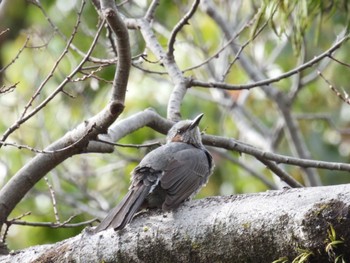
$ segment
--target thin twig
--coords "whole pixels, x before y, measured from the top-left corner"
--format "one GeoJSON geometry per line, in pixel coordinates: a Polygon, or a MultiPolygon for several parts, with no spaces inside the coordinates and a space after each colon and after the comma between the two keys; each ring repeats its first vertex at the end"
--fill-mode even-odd
{"type": "Polygon", "coordinates": [[[57,204],[55,195],[55,191],[53,190],[52,186],[49,182],[47,177],[45,175],[44,179],[46,183],[49,188],[51,198],[54,212],[54,216],[55,216],[56,223],[60,223],[60,220],[57,208],[57,204]]]}
{"type": "MultiPolygon", "coordinates": [[[[64,33],[56,26],[47,13],[41,4],[41,2],[39,1],[32,1],[31,3],[38,7],[46,19],[53,30],[53,32],[58,33],[58,34],[66,43],[68,40],[64,33]]],[[[80,56],[84,57],[87,55],[82,51],[76,46],[72,43],[70,43],[69,48],[78,53],[80,56]]],[[[93,61],[98,60],[98,59],[91,56],[90,57],[91,61],[93,61]]],[[[82,3],[84,6],[87,0],[83,0],[82,3]]],[[[96,1],[99,2],[98,0],[96,1]]]]}
{"type": "Polygon", "coordinates": [[[30,38],[29,37],[28,35],[24,43],[21,48],[20,48],[15,56],[11,61],[11,62],[2,68],[0,69],[0,73],[3,72],[13,64],[14,64],[17,59],[18,59],[20,55],[27,46],[28,43],[30,38]]]}
{"type": "Polygon", "coordinates": [[[117,49],[113,35],[113,32],[111,28],[109,27],[107,27],[107,31],[106,35],[108,40],[109,40],[110,46],[110,48],[115,57],[118,57],[118,54],[117,49]]]}
{"type": "Polygon", "coordinates": [[[338,63],[342,65],[350,68],[350,64],[343,62],[335,58],[334,56],[330,55],[328,57],[338,63]]]}
{"type": "Polygon", "coordinates": [[[79,227],[83,226],[90,225],[95,222],[99,220],[96,218],[82,222],[69,224],[67,222],[71,221],[74,218],[72,217],[62,223],[44,222],[37,222],[17,221],[13,221],[12,220],[11,225],[32,226],[30,227],[40,227],[59,228],[72,228],[79,227]]]}
{"type": "Polygon", "coordinates": [[[146,69],[141,67],[134,63],[131,65],[137,69],[138,69],[143,72],[151,74],[164,75],[168,75],[168,72],[166,71],[158,71],[146,69]]]}
{"type": "MultiPolygon", "coordinates": [[[[199,68],[206,64],[212,60],[219,57],[220,53],[222,53],[225,49],[231,45],[233,41],[237,39],[244,30],[250,26],[251,22],[250,20],[249,22],[244,25],[240,30],[217,51],[212,55],[208,58],[199,64],[185,69],[182,71],[183,73],[194,69],[199,68]]],[[[238,57],[237,55],[236,57],[238,57]]]]}
{"type": "Polygon", "coordinates": [[[36,153],[49,154],[53,154],[65,151],[74,147],[86,138],[93,130],[96,126],[94,123],[85,134],[80,138],[73,143],[63,148],[51,151],[45,150],[41,150],[25,145],[15,143],[11,143],[2,141],[0,141],[0,147],[5,146],[11,146],[15,147],[19,149],[26,149],[36,153]]]}
{"type": "MultiPolygon", "coordinates": [[[[51,144],[46,149],[53,150],[60,149],[82,137],[91,126],[95,125],[98,129],[93,129],[92,133],[83,140],[77,145],[68,151],[49,156],[44,154],[38,154],[18,171],[0,190],[0,228],[13,209],[33,186],[51,170],[68,158],[76,154],[82,153],[87,148],[89,141],[94,139],[100,134],[104,134],[111,125],[119,116],[124,108],[124,97],[122,96],[126,91],[126,87],[130,65],[129,64],[124,67],[123,60],[119,57],[113,85],[113,93],[117,93],[112,95],[111,99],[101,111],[79,125],[73,130],[67,133],[62,137],[51,144]],[[123,77],[118,76],[124,73],[123,77]]],[[[71,80],[77,72],[79,72],[96,46],[100,33],[103,27],[103,22],[98,29],[94,38],[86,55],[78,66],[66,78],[53,93],[39,105],[42,108],[58,93],[64,88],[65,84],[71,80]]],[[[119,38],[126,36],[119,30],[122,26],[127,35],[127,30],[123,22],[120,18],[112,27],[119,38]]],[[[102,3],[109,6],[107,15],[115,16],[115,2],[110,0],[101,0],[102,3]]],[[[123,39],[119,39],[118,44],[121,44],[124,49],[129,49],[125,53],[130,53],[130,47],[128,42],[120,43],[123,39]]]]}
{"type": "Polygon", "coordinates": [[[350,129],[346,128],[339,128],[333,120],[329,113],[314,113],[306,114],[308,113],[304,113],[302,114],[297,114],[293,115],[298,119],[311,121],[320,120],[324,121],[331,127],[336,131],[341,134],[350,134],[350,129]]]}
{"type": "MultiPolygon", "coordinates": [[[[12,126],[7,129],[0,140],[0,141],[4,142],[10,134],[19,128],[21,124],[22,124],[32,117],[44,107],[60,92],[61,92],[64,87],[74,76],[80,70],[84,64],[88,59],[94,48],[97,43],[97,41],[103,28],[103,23],[101,23],[99,28],[98,29],[95,37],[91,44],[89,49],[86,54],[86,55],[79,64],[61,83],[48,97],[29,113],[25,116],[24,117],[17,120],[12,126]]],[[[2,145],[0,143],[0,149],[2,145]]]]}
{"type": "Polygon", "coordinates": [[[211,135],[205,135],[203,139],[204,143],[211,146],[222,148],[248,154],[253,156],[267,160],[273,161],[277,163],[282,163],[307,168],[315,168],[331,170],[345,171],[350,172],[350,164],[337,162],[328,162],[324,161],[300,158],[278,154],[273,153],[268,151],[261,150],[255,147],[245,143],[240,142],[234,139],[211,135]]]}
{"type": "Polygon", "coordinates": [[[269,85],[276,82],[289,77],[314,65],[326,57],[328,57],[335,51],[340,48],[343,43],[348,40],[350,36],[346,35],[334,44],[334,45],[324,52],[305,63],[295,68],[276,77],[254,82],[249,84],[245,84],[235,85],[219,82],[206,82],[193,79],[190,79],[190,85],[195,86],[207,88],[217,88],[229,90],[241,90],[254,88],[256,87],[269,85]]]}
{"type": "Polygon", "coordinates": [[[330,82],[329,80],[325,78],[323,74],[319,71],[318,70],[318,75],[327,83],[329,88],[338,96],[341,100],[350,105],[350,99],[348,94],[344,91],[344,95],[339,92],[330,82]]]}
{"type": "Polygon", "coordinates": [[[60,63],[66,55],[68,52],[70,44],[72,43],[78,31],[78,28],[81,22],[81,16],[84,8],[85,2],[84,0],[78,14],[77,20],[72,33],[63,51],[59,57],[55,62],[47,77],[44,80],[39,86],[25,107],[20,117],[20,120],[24,118],[27,112],[32,105],[34,100],[37,98],[47,83],[54,75],[54,73],[60,63]]]}
{"type": "Polygon", "coordinates": [[[29,211],[16,217],[10,220],[5,222],[6,224],[6,226],[4,232],[2,236],[2,242],[4,243],[6,240],[9,229],[12,223],[16,220],[18,220],[22,218],[31,214],[31,212],[29,211]]]}
{"type": "Polygon", "coordinates": [[[243,169],[247,171],[249,173],[254,177],[261,181],[272,190],[276,190],[278,189],[275,184],[267,179],[264,175],[260,174],[251,167],[250,167],[243,162],[238,160],[239,159],[234,158],[225,151],[221,149],[218,149],[214,148],[210,150],[213,151],[229,161],[239,166],[243,169]]]}
{"type": "Polygon", "coordinates": [[[16,83],[9,86],[2,86],[0,89],[0,94],[4,94],[10,92],[12,92],[16,87],[19,83],[20,82],[16,82],[16,83]]]}
{"type": "Polygon", "coordinates": [[[127,144],[113,143],[105,140],[99,139],[96,140],[96,141],[105,143],[111,145],[121,147],[137,148],[137,149],[141,148],[145,148],[155,146],[159,146],[163,145],[159,142],[148,143],[140,144],[127,144]]]}
{"type": "Polygon", "coordinates": [[[283,181],[293,188],[303,187],[304,186],[297,181],[295,179],[282,169],[275,163],[271,161],[261,158],[259,158],[257,157],[258,160],[264,164],[276,175],[283,181]]]}
{"type": "Polygon", "coordinates": [[[151,22],[154,18],[155,13],[156,9],[158,6],[160,1],[158,0],[153,0],[150,5],[144,17],[148,22],[151,22]]]}
{"type": "Polygon", "coordinates": [[[0,37],[3,33],[4,34],[10,31],[10,30],[11,29],[8,28],[4,29],[4,30],[0,32],[0,37]]]}
{"type": "Polygon", "coordinates": [[[83,81],[94,76],[94,74],[102,70],[102,67],[101,66],[99,67],[95,70],[94,70],[87,74],[86,73],[82,73],[85,75],[83,77],[74,79],[74,80],[71,81],[74,82],[78,82],[83,81]]]}
{"type": "Polygon", "coordinates": [[[190,9],[185,15],[178,23],[174,28],[171,33],[171,35],[168,42],[168,51],[167,53],[168,57],[174,57],[174,46],[178,32],[187,24],[189,24],[188,22],[190,19],[194,14],[200,2],[200,0],[194,0],[194,1],[190,9]]]}
{"type": "MultiPolygon", "coordinates": [[[[265,28],[275,12],[276,11],[274,11],[268,20],[255,32],[253,36],[244,43],[242,44],[240,48],[235,55],[235,57],[228,66],[222,76],[222,82],[225,80],[230,71],[230,70],[239,58],[244,49],[254,40],[257,38],[257,37],[263,30],[265,28]]],[[[259,12],[257,15],[253,17],[253,19],[246,24],[246,27],[250,26],[253,23],[257,16],[259,16],[259,12]]]]}

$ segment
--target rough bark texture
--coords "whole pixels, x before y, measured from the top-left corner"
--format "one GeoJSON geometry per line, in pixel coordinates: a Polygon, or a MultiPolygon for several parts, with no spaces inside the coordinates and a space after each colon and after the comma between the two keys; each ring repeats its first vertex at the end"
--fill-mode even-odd
{"type": "Polygon", "coordinates": [[[32,247],[9,255],[0,257],[0,262],[269,262],[285,257],[291,261],[297,256],[310,254],[308,258],[311,262],[328,262],[330,255],[336,256],[343,255],[344,259],[350,259],[350,214],[349,210],[350,200],[350,185],[339,185],[323,187],[294,189],[282,191],[271,191],[263,193],[209,198],[188,202],[175,211],[167,213],[156,211],[144,213],[135,218],[129,226],[120,231],[109,230],[93,235],[87,231],[80,235],[56,244],[32,247]],[[335,230],[336,240],[343,241],[327,254],[326,247],[330,242],[330,227],[335,230]]]}

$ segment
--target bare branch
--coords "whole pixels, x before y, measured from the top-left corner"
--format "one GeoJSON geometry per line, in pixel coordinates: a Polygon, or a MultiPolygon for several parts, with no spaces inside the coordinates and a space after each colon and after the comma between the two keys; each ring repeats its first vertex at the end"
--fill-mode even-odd
{"type": "Polygon", "coordinates": [[[11,29],[7,28],[5,29],[0,32],[0,36],[10,31],[10,30],[11,29]]]}
{"type": "Polygon", "coordinates": [[[203,142],[207,145],[213,146],[236,151],[240,153],[244,153],[260,158],[267,160],[273,161],[277,163],[281,163],[303,167],[308,168],[315,168],[332,170],[345,171],[350,172],[350,164],[343,163],[337,162],[329,162],[316,160],[306,159],[301,159],[289,156],[281,155],[266,151],[261,150],[249,145],[230,138],[226,138],[212,135],[204,135],[203,138],[203,142]]]}
{"type": "Polygon", "coordinates": [[[206,82],[194,79],[190,79],[190,85],[195,86],[207,88],[217,88],[229,90],[242,90],[269,85],[273,83],[278,82],[302,71],[308,68],[313,66],[325,58],[330,56],[333,52],[340,48],[343,43],[347,41],[350,37],[350,35],[346,35],[339,40],[334,44],[327,50],[305,63],[293,69],[278,76],[258,81],[248,84],[244,84],[236,85],[219,82],[206,82]]]}
{"type": "Polygon", "coordinates": [[[331,242],[327,230],[332,224],[339,240],[344,241],[344,247],[341,251],[344,255],[343,259],[349,258],[349,225],[348,214],[350,202],[349,193],[350,189],[349,184],[335,186],[304,188],[220,197],[213,197],[189,202],[174,211],[167,213],[152,211],[136,217],[124,231],[115,231],[111,229],[93,235],[88,230],[77,236],[55,244],[34,247],[2,257],[4,262],[44,262],[53,258],[57,262],[64,262],[68,259],[73,262],[138,262],[142,261],[163,262],[278,262],[286,262],[278,259],[285,255],[290,262],[300,254],[298,248],[302,247],[309,252],[314,252],[317,257],[309,258],[315,262],[329,262],[329,258],[324,248],[331,242]]]}
{"type": "Polygon", "coordinates": [[[183,27],[187,24],[190,19],[194,14],[199,4],[200,0],[194,0],[194,1],[190,9],[178,23],[174,28],[169,39],[168,44],[168,49],[167,56],[170,58],[174,59],[174,46],[177,35],[183,27]]]}
{"type": "MultiPolygon", "coordinates": [[[[197,65],[185,69],[181,72],[186,72],[191,70],[199,68],[206,64],[212,60],[218,57],[219,57],[219,55],[237,39],[244,30],[250,26],[252,22],[255,18],[252,19],[252,20],[248,22],[237,32],[233,35],[231,39],[226,42],[221,48],[208,58],[204,60],[204,61],[197,65]]],[[[235,57],[234,61],[236,61],[237,58],[238,60],[239,51],[235,57]]],[[[234,63],[233,61],[232,65],[234,63]]],[[[247,43],[248,45],[248,40],[247,43]]],[[[243,49],[242,50],[243,52],[243,49]]]]}
{"type": "Polygon", "coordinates": [[[186,93],[188,85],[188,81],[183,75],[177,64],[173,61],[175,60],[169,58],[159,43],[151,27],[151,24],[144,19],[139,19],[141,20],[137,20],[137,24],[140,29],[144,39],[150,49],[162,63],[166,69],[172,81],[175,85],[173,91],[170,96],[168,106],[167,112],[167,116],[170,120],[174,121],[178,121],[181,117],[180,110],[182,101],[186,93]]]}
{"type": "Polygon", "coordinates": [[[329,58],[338,63],[346,67],[350,68],[350,64],[343,62],[337,59],[332,55],[329,55],[329,58]]]}
{"type": "MultiPolygon", "coordinates": [[[[346,41],[350,36],[346,34],[346,30],[343,30],[332,47],[317,57],[302,65],[275,78],[267,79],[264,72],[256,65],[256,63],[242,53],[239,61],[241,66],[252,80],[261,85],[261,89],[279,108],[285,124],[286,129],[285,130],[286,135],[289,136],[290,140],[288,140],[291,150],[296,152],[297,155],[301,158],[310,159],[310,153],[296,121],[292,116],[290,112],[291,101],[288,95],[273,86],[271,80],[275,81],[279,78],[285,75],[289,75],[290,76],[314,64],[319,60],[326,57],[340,47],[342,43],[346,41]]],[[[226,22],[210,0],[205,0],[203,3],[203,7],[206,13],[216,22],[223,32],[226,38],[229,39],[232,37],[232,33],[226,22]]],[[[304,173],[304,180],[306,185],[320,185],[320,179],[315,169],[303,169],[304,173]]],[[[237,46],[231,44],[231,48],[234,53],[238,52],[237,46]]],[[[245,86],[238,86],[239,89],[245,86]]],[[[248,83],[247,87],[251,88],[248,83]]],[[[230,86],[226,86],[227,89],[230,86]]]]}
{"type": "MultiPolygon", "coordinates": [[[[248,154],[264,160],[269,160],[278,163],[283,163],[307,168],[311,167],[323,169],[346,171],[350,171],[350,164],[347,164],[335,162],[328,162],[316,160],[295,158],[296,157],[287,156],[261,150],[252,146],[238,141],[234,139],[211,135],[203,135],[203,142],[207,145],[226,149],[248,154]]],[[[114,124],[110,129],[107,138],[105,134],[99,136],[102,140],[110,142],[113,141],[118,140],[128,134],[146,125],[164,134],[166,133],[171,126],[171,122],[164,120],[152,110],[146,110],[114,124]]],[[[91,141],[88,149],[92,151],[97,149],[97,144],[92,144],[91,141]]]]}
{"type": "Polygon", "coordinates": [[[73,40],[77,32],[80,21],[81,14],[84,8],[85,2],[83,1],[80,11],[79,10],[77,21],[74,27],[70,38],[64,50],[54,65],[46,79],[43,81],[27,104],[24,108],[20,118],[12,125],[7,129],[0,140],[4,142],[10,134],[19,128],[21,124],[25,122],[33,116],[49,103],[63,88],[70,80],[80,69],[87,59],[95,46],[101,30],[102,30],[102,23],[89,50],[85,57],[69,76],[67,76],[63,82],[57,87],[55,91],[35,108],[30,112],[26,114],[29,108],[32,104],[36,97],[38,96],[45,85],[52,76],[58,65],[63,58],[68,52],[69,45],[73,40]]]}
{"type": "Polygon", "coordinates": [[[149,23],[154,19],[154,15],[157,7],[158,7],[160,0],[153,0],[150,5],[144,17],[149,23]]]}
{"type": "Polygon", "coordinates": [[[350,99],[348,94],[344,91],[344,95],[339,92],[338,89],[333,86],[328,79],[325,78],[323,74],[319,71],[318,70],[318,74],[328,85],[328,86],[341,100],[350,105],[350,99]]]}
{"type": "Polygon", "coordinates": [[[19,83],[19,82],[16,83],[9,86],[4,86],[0,87],[0,94],[2,94],[2,95],[9,92],[12,92],[16,87],[19,83]]]}
{"type": "MultiPolygon", "coordinates": [[[[119,14],[114,0],[92,0],[99,13],[102,22],[87,53],[83,52],[74,46],[72,41],[77,32],[83,8],[79,11],[77,24],[69,40],[51,20],[37,0],[37,5],[41,10],[53,30],[52,37],[57,33],[65,40],[67,45],[47,77],[34,94],[27,102],[20,118],[5,133],[0,142],[0,146],[10,146],[28,149],[38,154],[17,172],[0,191],[0,230],[4,223],[4,243],[9,227],[13,224],[52,227],[72,227],[72,216],[61,224],[57,209],[55,193],[48,181],[56,222],[30,223],[17,219],[7,220],[10,213],[27,192],[49,171],[68,158],[77,154],[94,152],[109,153],[119,149],[114,146],[139,148],[155,144],[144,144],[140,145],[115,143],[121,138],[143,127],[148,127],[163,134],[167,132],[173,123],[181,118],[181,110],[193,110],[210,105],[207,110],[215,109],[209,114],[220,118],[217,127],[212,128],[217,132],[246,139],[254,136],[254,140],[248,140],[253,146],[234,139],[219,136],[203,135],[203,142],[219,152],[225,158],[248,172],[274,190],[279,186],[270,180],[270,174],[258,162],[265,164],[272,172],[293,187],[304,186],[285,171],[286,164],[301,167],[304,185],[318,185],[320,177],[315,168],[350,172],[350,165],[345,163],[317,161],[312,159],[297,116],[292,112],[299,90],[311,81],[321,77],[340,98],[350,104],[346,93],[342,94],[320,73],[313,69],[324,67],[335,62],[350,68],[348,64],[335,59],[333,55],[350,36],[342,36],[325,51],[312,59],[305,61],[309,50],[305,50],[304,57],[297,59],[292,69],[280,74],[267,75],[267,70],[279,71],[291,62],[281,63],[279,55],[283,55],[285,44],[290,44],[289,39],[275,52],[271,51],[280,41],[269,34],[262,31],[270,20],[264,15],[273,13],[272,5],[268,4],[268,11],[265,4],[259,11],[256,5],[249,10],[259,14],[246,23],[239,13],[241,8],[248,10],[243,0],[239,0],[236,6],[228,1],[220,2],[216,8],[209,0],[203,0],[201,6],[215,22],[209,26],[223,32],[214,42],[207,41],[207,36],[195,30],[195,35],[187,37],[185,46],[198,61],[189,69],[181,70],[174,57],[176,44],[179,39],[179,34],[197,11],[199,0],[193,0],[192,7],[172,30],[154,20],[160,0],[152,0],[147,10],[127,9],[128,16],[137,15],[140,19],[126,18],[119,14]],[[99,113],[85,121],[43,150],[39,150],[26,145],[6,142],[11,134],[30,118],[43,110],[49,102],[60,95],[71,96],[66,89],[66,84],[85,80],[87,85],[89,78],[93,78],[112,86],[110,101],[99,113]],[[147,73],[163,75],[173,86],[167,106],[167,120],[150,108],[119,121],[115,121],[123,110],[131,63],[130,47],[127,29],[135,29],[140,31],[146,46],[144,54],[138,55],[134,66],[147,73]],[[71,73],[43,102],[39,101],[39,95],[58,72],[58,66],[71,48],[83,57],[80,63],[71,73]],[[109,38],[113,46],[115,58],[96,58],[91,56],[103,26],[108,21],[109,38]],[[113,82],[100,76],[109,74],[95,74],[104,68],[117,65],[113,82]],[[263,104],[255,105],[251,108],[260,110],[268,103],[268,109],[271,113],[249,111],[256,94],[263,104]],[[231,80],[248,78],[250,82],[240,85],[224,83],[228,76],[231,80]],[[247,164],[237,156],[232,157],[233,152],[244,153],[249,156],[248,161],[253,161],[253,165],[247,164]],[[292,88],[288,91],[275,85],[278,80],[288,84],[293,77],[292,88]],[[182,107],[186,95],[195,95],[194,105],[182,107]],[[256,19],[258,21],[247,41],[248,31],[241,34],[256,19]],[[248,90],[256,87],[260,88],[250,96],[249,92],[229,92],[225,90],[248,90]],[[186,77],[185,71],[200,67],[199,71],[194,71],[195,77],[186,77]],[[244,71],[242,77],[228,73],[233,70],[233,64],[240,72],[244,71]],[[209,91],[204,89],[187,89],[193,86],[215,88],[209,91]],[[290,156],[273,153],[280,146],[279,152],[291,152],[290,156]],[[152,71],[153,63],[165,70],[152,71]],[[168,48],[162,47],[164,38],[168,38],[168,48]],[[155,59],[148,60],[146,52],[152,53],[155,59]],[[157,40],[158,33],[164,33],[162,41],[157,40]],[[254,39],[258,44],[247,49],[254,39]],[[203,94],[201,98],[193,93],[194,90],[203,94]],[[254,38],[263,34],[262,40],[254,38]],[[113,31],[116,35],[116,42],[112,35],[113,31]],[[240,44],[235,43],[238,35],[240,44]],[[222,5],[226,9],[220,13],[222,5]],[[205,58],[197,58],[196,53],[205,58]],[[265,54],[270,54],[266,61],[265,54]],[[225,7],[236,7],[232,10],[225,7]],[[266,48],[262,53],[260,48],[266,48]],[[198,44],[197,39],[203,40],[198,44]],[[252,51],[257,53],[247,54],[252,51]]],[[[96,203],[105,209],[107,202],[102,196],[91,191],[84,185],[76,184],[84,194],[80,201],[73,196],[66,196],[55,187],[57,197],[61,195],[66,204],[98,217],[104,213],[95,208],[96,203]],[[85,204],[86,199],[92,201],[85,204]]],[[[100,170],[92,173],[85,162],[81,172],[66,168],[64,178],[72,183],[75,175],[85,176],[100,175],[100,170]]],[[[137,159],[120,154],[121,161],[113,162],[113,170],[122,166],[128,161],[137,159]]],[[[172,210],[170,218],[165,215],[161,221],[169,221],[177,212],[172,210]]],[[[129,0],[128,7],[144,7],[129,0]]],[[[85,33],[92,36],[90,29],[82,27],[85,33]]],[[[96,239],[98,245],[104,236],[99,235],[96,239]]],[[[305,189],[292,189],[291,192],[303,192],[305,189]]],[[[147,221],[147,231],[140,232],[147,234],[149,223],[152,227],[152,221],[147,221]]],[[[226,209],[232,209],[226,206],[223,215],[227,219],[226,209]]],[[[282,196],[287,191],[276,193],[282,196]]],[[[82,243],[86,237],[85,234],[81,238],[82,243]]],[[[188,58],[180,62],[188,63],[188,58]]],[[[190,116],[195,112],[185,112],[190,116]]],[[[200,23],[198,28],[205,30],[200,23]]],[[[25,44],[22,49],[30,48],[25,44]]],[[[243,200],[238,196],[233,199],[243,200]]],[[[337,133],[336,140],[341,139],[337,133]]],[[[264,198],[270,194],[263,193],[264,198]]],[[[82,0],[84,6],[86,0],[82,0]]]]}
{"type": "Polygon", "coordinates": [[[76,216],[73,216],[61,223],[45,222],[31,222],[16,220],[7,221],[6,223],[8,224],[15,225],[28,226],[35,227],[39,227],[58,228],[74,228],[84,226],[88,226],[97,221],[97,219],[95,218],[90,220],[77,223],[68,223],[76,216]]]}
{"type": "Polygon", "coordinates": [[[153,146],[159,146],[163,145],[159,142],[148,143],[140,144],[129,144],[113,143],[101,139],[97,139],[96,141],[119,147],[132,148],[138,148],[136,149],[143,148],[147,148],[153,146]]]}
{"type": "Polygon", "coordinates": [[[72,82],[76,82],[83,81],[89,78],[98,78],[100,81],[101,79],[94,75],[96,73],[102,70],[102,67],[100,66],[95,70],[94,70],[87,74],[88,73],[81,73],[85,75],[84,76],[80,78],[75,78],[77,79],[72,80],[72,82]]]}
{"type": "Polygon", "coordinates": [[[276,185],[271,181],[267,179],[264,175],[259,173],[249,166],[247,165],[243,162],[235,158],[234,158],[226,152],[226,150],[215,148],[213,148],[209,150],[212,152],[212,151],[219,154],[219,155],[228,160],[234,164],[239,166],[245,170],[253,176],[264,183],[267,186],[271,189],[273,190],[277,190],[278,189],[276,185]]]}
{"type": "MultiPolygon", "coordinates": [[[[29,38],[28,35],[24,43],[21,48],[20,48],[15,56],[8,65],[7,65],[2,68],[0,68],[0,73],[2,73],[3,72],[13,64],[14,64],[19,57],[20,55],[27,46],[27,45],[29,41],[29,38]]],[[[8,30],[4,31],[2,32],[7,32],[8,30]]]]}
{"type": "Polygon", "coordinates": [[[29,211],[27,212],[26,212],[10,220],[11,221],[6,221],[6,227],[2,237],[2,242],[4,243],[6,240],[7,235],[12,222],[16,220],[18,220],[22,218],[31,214],[31,212],[29,211]]]}
{"type": "MultiPolygon", "coordinates": [[[[47,21],[50,26],[52,27],[53,31],[54,32],[58,34],[65,42],[68,42],[69,40],[65,35],[55,24],[42,6],[40,1],[31,1],[31,3],[38,7],[47,21]]],[[[87,55],[76,46],[71,42],[69,46],[69,48],[78,53],[80,56],[84,57],[87,55]]],[[[90,54],[89,60],[94,61],[99,59],[92,57],[90,54]]],[[[86,0],[82,0],[82,5],[84,5],[86,4],[86,0]]],[[[100,1],[98,0],[94,1],[92,1],[93,3],[98,2],[100,1]]]]}
{"type": "MultiPolygon", "coordinates": [[[[266,26],[273,16],[274,12],[275,14],[275,9],[272,14],[268,20],[264,22],[262,26],[256,30],[255,29],[254,35],[252,35],[250,39],[249,39],[244,43],[243,44],[236,53],[234,58],[228,66],[224,73],[223,72],[222,81],[221,79],[222,83],[226,78],[230,71],[230,70],[235,63],[239,58],[244,49],[255,39],[256,39],[266,26]]],[[[260,16],[262,11],[260,10],[253,18],[252,20],[248,22],[246,26],[248,27],[249,26],[260,16]]]]}
{"type": "Polygon", "coordinates": [[[115,5],[114,1],[101,0],[101,10],[109,25],[115,34],[116,36],[118,58],[117,63],[117,67],[113,84],[112,96],[112,100],[120,102],[124,102],[125,98],[125,94],[128,81],[131,64],[131,58],[129,38],[128,32],[126,26],[119,26],[124,24],[124,23],[117,11],[115,5]]]}
{"type": "Polygon", "coordinates": [[[90,141],[88,146],[86,150],[88,152],[113,152],[113,147],[109,144],[98,142],[101,140],[112,144],[127,135],[141,128],[146,126],[151,128],[163,134],[166,134],[168,130],[174,124],[170,121],[165,119],[152,109],[149,108],[141,112],[135,114],[129,117],[114,123],[108,130],[108,133],[99,135],[97,140],[93,141],[90,141]]]}
{"type": "MultiPolygon", "coordinates": [[[[116,12],[114,1],[101,0],[103,7],[109,7],[105,11],[108,17],[108,21],[112,23],[111,27],[116,34],[120,34],[117,45],[122,44],[122,50],[117,50],[125,54],[120,56],[118,60],[118,68],[114,78],[113,93],[111,101],[103,110],[88,120],[79,125],[77,128],[67,133],[61,138],[46,148],[47,151],[54,151],[68,146],[75,143],[86,134],[88,134],[84,139],[76,143],[74,147],[69,147],[64,151],[51,154],[38,154],[15,174],[0,191],[0,229],[7,217],[24,196],[46,173],[65,160],[75,154],[84,152],[90,140],[95,139],[100,133],[106,133],[108,128],[116,119],[120,115],[124,108],[124,98],[130,66],[130,64],[124,64],[119,62],[122,61],[126,62],[132,60],[125,57],[130,54],[130,50],[123,50],[130,48],[122,42],[120,38],[127,31],[122,19],[115,18],[116,12]],[[16,189],[19,191],[12,191],[16,189]]],[[[66,79],[63,83],[65,83],[73,77],[75,73],[79,71],[89,56],[97,42],[98,36],[102,28],[102,23],[97,33],[86,56],[76,68],[66,79]]],[[[54,96],[52,95],[45,100],[41,105],[48,102],[54,96]]],[[[61,84],[56,90],[58,92],[65,85],[61,84]]]]}
{"type": "Polygon", "coordinates": [[[56,223],[60,223],[60,220],[57,208],[57,204],[55,195],[55,191],[54,191],[52,186],[49,182],[47,177],[44,177],[44,179],[46,183],[49,188],[51,198],[52,202],[52,204],[54,212],[56,223]]]}
{"type": "Polygon", "coordinates": [[[282,169],[276,164],[275,163],[265,159],[257,157],[258,160],[263,163],[276,175],[283,181],[293,188],[303,187],[303,185],[301,184],[292,177],[282,169]]]}

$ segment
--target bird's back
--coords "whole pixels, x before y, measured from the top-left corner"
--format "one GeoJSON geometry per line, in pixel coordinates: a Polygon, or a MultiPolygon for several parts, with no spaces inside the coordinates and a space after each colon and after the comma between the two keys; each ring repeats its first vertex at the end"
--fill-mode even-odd
{"type": "Polygon", "coordinates": [[[177,153],[181,152],[185,150],[194,150],[194,152],[200,151],[200,150],[189,144],[180,142],[172,142],[161,146],[147,154],[141,161],[137,167],[134,169],[136,170],[140,167],[151,167],[156,170],[163,170],[174,157],[174,154],[177,153]]]}
{"type": "Polygon", "coordinates": [[[153,180],[152,175],[157,172],[161,173],[156,184],[147,198],[145,207],[158,207],[167,210],[175,208],[185,200],[194,196],[201,188],[205,184],[206,184],[212,169],[212,159],[209,153],[203,148],[198,148],[186,143],[178,142],[172,142],[158,148],[147,155],[145,157],[135,169],[133,173],[133,183],[147,183],[153,180]]]}

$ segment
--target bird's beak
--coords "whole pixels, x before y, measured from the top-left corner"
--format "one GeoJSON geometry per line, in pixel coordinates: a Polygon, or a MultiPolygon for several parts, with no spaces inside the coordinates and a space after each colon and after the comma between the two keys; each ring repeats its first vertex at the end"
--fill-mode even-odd
{"type": "Polygon", "coordinates": [[[192,122],[189,127],[189,130],[191,130],[196,127],[197,127],[200,121],[204,114],[202,113],[198,115],[192,122]]]}

